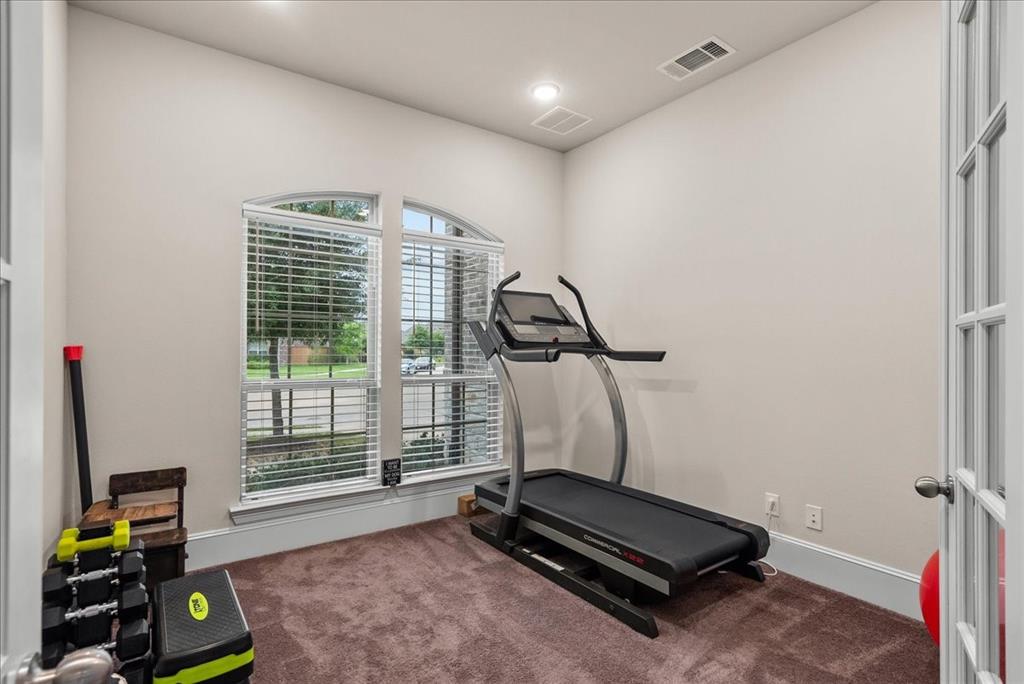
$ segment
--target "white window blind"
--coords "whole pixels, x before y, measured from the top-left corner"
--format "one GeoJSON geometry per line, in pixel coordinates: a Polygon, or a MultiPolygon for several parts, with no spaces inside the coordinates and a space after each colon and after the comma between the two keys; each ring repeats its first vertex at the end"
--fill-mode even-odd
{"type": "Polygon", "coordinates": [[[292,495],[342,486],[363,486],[376,481],[379,455],[378,393],[380,227],[375,222],[375,200],[364,197],[349,199],[339,197],[283,203],[272,207],[245,205],[243,214],[247,248],[245,302],[246,336],[244,341],[241,401],[241,497],[243,502],[270,496],[292,495]]]}
{"type": "Polygon", "coordinates": [[[424,207],[407,205],[403,213],[402,306],[403,473],[434,472],[502,461],[502,410],[500,389],[467,324],[486,319],[493,288],[498,284],[503,268],[503,244],[472,225],[424,207]]]}

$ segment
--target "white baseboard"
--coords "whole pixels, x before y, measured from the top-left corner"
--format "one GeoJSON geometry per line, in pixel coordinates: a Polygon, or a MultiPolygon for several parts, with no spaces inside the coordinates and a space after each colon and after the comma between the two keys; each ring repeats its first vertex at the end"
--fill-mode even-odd
{"type": "MultiPolygon", "coordinates": [[[[188,569],[192,570],[299,548],[453,515],[457,496],[472,491],[471,485],[460,484],[407,495],[395,495],[369,502],[347,505],[340,508],[192,534],[188,546],[188,569]]],[[[770,551],[766,560],[784,572],[919,620],[918,576],[793,537],[772,532],[770,551]]]]}
{"type": "Polygon", "coordinates": [[[472,485],[459,484],[403,496],[396,493],[370,502],[348,505],[339,508],[222,529],[189,534],[187,570],[192,570],[304,547],[454,515],[457,496],[472,492],[472,485]]]}
{"type": "Polygon", "coordinates": [[[919,576],[783,534],[772,532],[771,537],[771,546],[766,560],[782,571],[828,588],[919,620],[921,616],[918,596],[919,576]]]}

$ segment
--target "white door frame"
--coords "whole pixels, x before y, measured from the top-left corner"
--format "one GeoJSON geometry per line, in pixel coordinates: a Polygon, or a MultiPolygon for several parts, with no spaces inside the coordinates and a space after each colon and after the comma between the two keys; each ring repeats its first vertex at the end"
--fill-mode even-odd
{"type": "Polygon", "coordinates": [[[3,549],[0,559],[0,589],[3,595],[0,610],[0,681],[9,681],[25,656],[38,651],[40,644],[40,574],[43,562],[42,515],[43,495],[60,496],[61,492],[43,492],[43,162],[43,4],[27,0],[14,0],[9,4],[10,35],[4,38],[10,55],[10,256],[2,287],[9,290],[9,338],[5,355],[10,368],[0,370],[5,375],[10,399],[3,407],[8,428],[0,495],[4,508],[0,523],[3,549]]]}
{"type": "MultiPolygon", "coordinates": [[[[1024,2],[1004,3],[1007,51],[1002,69],[1016,68],[1004,88],[1006,128],[999,142],[1006,180],[1005,304],[989,306],[986,272],[988,242],[981,243],[988,230],[988,154],[984,133],[997,131],[999,111],[989,106],[988,88],[989,46],[988,19],[994,6],[987,0],[948,0],[942,4],[943,57],[942,126],[942,320],[943,367],[941,476],[951,475],[956,482],[954,504],[943,503],[940,516],[941,654],[942,682],[960,682],[965,670],[974,669],[964,647],[978,652],[977,669],[994,670],[987,639],[998,638],[998,628],[993,632],[988,593],[994,572],[988,534],[989,518],[1006,521],[1006,661],[1008,681],[1024,681],[1024,553],[1024,501],[1024,451],[1024,359],[1024,212],[1022,199],[1024,156],[1024,67],[1024,2]],[[1004,426],[1006,502],[994,494],[993,480],[987,472],[987,453],[983,428],[988,392],[983,393],[986,355],[987,328],[974,323],[997,322],[1004,318],[1003,341],[1006,356],[1004,426]],[[982,138],[969,157],[963,131],[967,104],[958,84],[965,57],[961,19],[973,11],[980,29],[976,41],[974,101],[985,104],[975,115],[975,129],[982,138]],[[959,171],[973,167],[973,182],[977,199],[973,212],[972,264],[973,306],[962,307],[964,279],[956,275],[963,262],[963,245],[958,227],[966,211],[959,171]],[[972,409],[968,421],[959,398],[965,376],[961,352],[961,333],[957,325],[974,330],[973,335],[972,409]],[[974,608],[966,610],[968,587],[961,545],[966,528],[973,531],[977,587],[973,591],[974,608]],[[973,468],[964,468],[960,445],[966,421],[972,426],[973,468]],[[964,516],[972,501],[983,512],[969,521],[964,516]],[[956,626],[960,617],[982,626],[974,631],[956,626]]],[[[997,679],[986,674],[977,679],[988,683],[997,679]]]]}
{"type": "Polygon", "coordinates": [[[1008,579],[1006,590],[1007,619],[1006,623],[1007,669],[1009,678],[1018,680],[1024,677],[1024,418],[1024,343],[1024,2],[1017,0],[1007,7],[1008,37],[1007,63],[1019,65],[1015,77],[1011,79],[1007,98],[1008,114],[1007,146],[1008,150],[1007,169],[1009,184],[1007,252],[1007,309],[1006,444],[1007,513],[1006,575],[1008,579]]]}

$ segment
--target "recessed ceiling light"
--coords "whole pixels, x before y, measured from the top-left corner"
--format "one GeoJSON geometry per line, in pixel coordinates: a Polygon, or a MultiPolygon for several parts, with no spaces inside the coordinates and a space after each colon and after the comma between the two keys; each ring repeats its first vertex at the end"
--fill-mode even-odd
{"type": "Polygon", "coordinates": [[[541,101],[549,101],[554,99],[560,93],[560,87],[553,83],[542,83],[534,86],[531,92],[535,98],[541,101]]]}

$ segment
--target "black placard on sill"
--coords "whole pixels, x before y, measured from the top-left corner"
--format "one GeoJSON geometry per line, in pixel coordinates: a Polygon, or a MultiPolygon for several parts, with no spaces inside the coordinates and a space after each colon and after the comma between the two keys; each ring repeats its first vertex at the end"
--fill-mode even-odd
{"type": "Polygon", "coordinates": [[[381,482],[382,486],[393,486],[401,483],[402,467],[402,462],[401,458],[395,458],[382,460],[381,482]]]}

